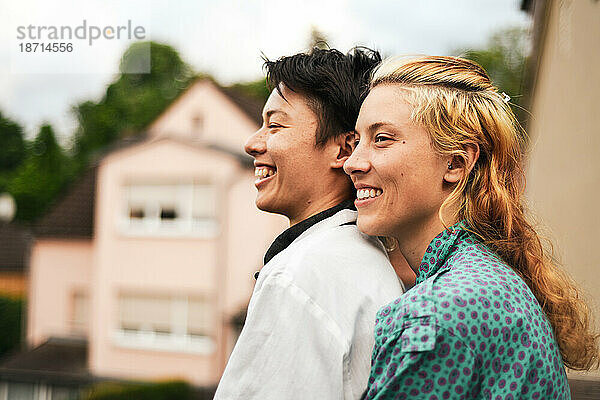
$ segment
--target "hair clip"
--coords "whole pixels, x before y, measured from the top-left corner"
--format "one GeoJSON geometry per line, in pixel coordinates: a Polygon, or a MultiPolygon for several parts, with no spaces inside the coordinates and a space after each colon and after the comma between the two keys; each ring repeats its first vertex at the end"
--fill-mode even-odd
{"type": "Polygon", "coordinates": [[[507,94],[504,92],[501,93],[501,94],[503,98],[503,100],[506,104],[507,103],[511,100],[511,97],[507,94]]]}

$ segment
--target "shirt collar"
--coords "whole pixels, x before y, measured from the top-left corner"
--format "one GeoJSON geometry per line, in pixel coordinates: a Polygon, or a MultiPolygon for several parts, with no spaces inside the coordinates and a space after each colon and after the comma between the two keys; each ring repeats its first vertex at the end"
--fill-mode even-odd
{"type": "Polygon", "coordinates": [[[278,236],[271,245],[265,254],[264,259],[264,266],[274,257],[289,246],[296,239],[310,228],[322,221],[334,215],[340,211],[346,209],[355,210],[353,200],[345,200],[337,205],[312,216],[294,225],[287,229],[278,236]]]}
{"type": "Polygon", "coordinates": [[[446,229],[437,235],[430,243],[425,253],[419,268],[416,281],[417,285],[435,274],[442,267],[452,251],[455,247],[455,243],[466,231],[465,229],[466,225],[465,221],[461,221],[456,224],[446,229]]]}

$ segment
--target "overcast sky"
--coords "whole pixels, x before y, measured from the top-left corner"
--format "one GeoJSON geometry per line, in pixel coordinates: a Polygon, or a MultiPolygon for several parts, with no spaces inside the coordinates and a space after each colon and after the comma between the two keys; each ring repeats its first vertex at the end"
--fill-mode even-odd
{"type": "Polygon", "coordinates": [[[366,45],[377,49],[388,55],[405,54],[455,54],[458,49],[482,47],[495,31],[514,26],[529,27],[530,19],[520,8],[520,0],[383,0],[379,1],[351,0],[190,0],[172,1],[142,0],[64,1],[0,0],[0,111],[24,125],[29,136],[33,135],[44,120],[51,123],[64,141],[76,127],[70,108],[83,100],[99,100],[108,84],[113,80],[123,51],[132,42],[127,40],[99,41],[91,47],[81,41],[74,43],[80,47],[70,55],[20,54],[16,37],[18,26],[38,25],[79,26],[83,20],[101,27],[126,24],[129,19],[135,25],[143,26],[148,39],[172,45],[196,71],[209,73],[223,84],[258,79],[262,74],[261,51],[270,58],[292,54],[306,49],[312,25],[325,34],[331,46],[345,51],[356,45],[366,45]],[[21,73],[25,70],[52,71],[53,73],[21,73]],[[78,73],[63,73],[73,70],[78,73]]]}

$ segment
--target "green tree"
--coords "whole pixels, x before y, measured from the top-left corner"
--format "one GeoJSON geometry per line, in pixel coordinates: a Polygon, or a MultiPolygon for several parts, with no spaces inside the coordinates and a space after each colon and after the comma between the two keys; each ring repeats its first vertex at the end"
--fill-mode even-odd
{"type": "Polygon", "coordinates": [[[22,299],[17,299],[8,297],[0,296],[0,332],[3,332],[0,336],[0,357],[5,355],[10,351],[14,351],[19,350],[21,342],[22,313],[24,303],[22,299]]]}
{"type": "Polygon", "coordinates": [[[255,99],[262,103],[266,102],[271,92],[268,90],[265,78],[262,78],[255,81],[248,82],[244,83],[237,83],[231,86],[231,88],[247,97],[255,99]]]}
{"type": "Polygon", "coordinates": [[[328,40],[326,35],[315,26],[311,26],[310,36],[309,43],[309,49],[315,48],[324,49],[329,49],[328,40]]]}
{"type": "Polygon", "coordinates": [[[29,155],[22,165],[16,170],[14,178],[8,183],[8,190],[13,196],[17,204],[16,220],[30,222],[42,215],[68,182],[73,178],[71,159],[65,153],[57,141],[51,125],[43,125],[33,142],[29,144],[29,155]]]}
{"type": "Polygon", "coordinates": [[[0,171],[9,171],[13,170],[22,163],[26,155],[25,148],[25,142],[22,127],[13,121],[3,116],[0,111],[0,143],[3,143],[0,147],[0,171]]]}
{"type": "Polygon", "coordinates": [[[193,71],[180,57],[176,50],[169,46],[151,42],[140,42],[132,45],[123,55],[120,67],[121,73],[116,80],[109,85],[104,96],[99,102],[86,101],[73,108],[79,122],[79,126],[74,139],[74,153],[82,168],[92,154],[119,138],[136,134],[143,129],[166,108],[181,91],[186,88],[194,77],[193,71]],[[147,57],[150,50],[150,73],[124,73],[147,57]]]}
{"type": "Polygon", "coordinates": [[[523,87],[525,71],[529,48],[529,38],[527,30],[522,28],[510,28],[498,32],[491,37],[484,49],[462,51],[463,56],[478,63],[485,68],[495,85],[498,87],[499,91],[507,94],[511,97],[510,104],[521,123],[526,116],[524,110],[520,107],[523,99],[523,87]]]}
{"type": "Polygon", "coordinates": [[[0,142],[3,146],[0,146],[0,193],[7,191],[8,183],[12,178],[17,167],[22,163],[26,156],[26,150],[23,132],[23,128],[15,122],[3,116],[0,111],[0,142]]]}

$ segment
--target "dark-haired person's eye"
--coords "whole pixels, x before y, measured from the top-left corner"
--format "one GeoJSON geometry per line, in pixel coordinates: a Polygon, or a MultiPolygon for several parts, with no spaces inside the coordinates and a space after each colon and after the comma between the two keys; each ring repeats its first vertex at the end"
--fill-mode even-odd
{"type": "Polygon", "coordinates": [[[272,129],[275,128],[281,128],[282,126],[276,123],[270,123],[268,126],[268,128],[272,129]]]}

